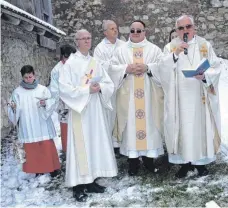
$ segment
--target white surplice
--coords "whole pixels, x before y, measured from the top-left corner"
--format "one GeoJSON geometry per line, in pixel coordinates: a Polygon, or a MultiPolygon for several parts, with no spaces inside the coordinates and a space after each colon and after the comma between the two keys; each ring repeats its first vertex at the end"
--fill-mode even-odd
{"type": "MultiPolygon", "coordinates": [[[[44,98],[44,99],[52,97],[49,91],[45,86],[39,85],[34,89],[25,89],[20,86],[14,90],[10,99],[10,102],[13,101],[16,103],[16,115],[13,111],[11,107],[8,107],[8,114],[9,118],[15,126],[18,121],[18,138],[21,143],[30,143],[48,140],[56,137],[55,127],[50,117],[44,117],[42,112],[45,111],[45,108],[39,106],[39,98],[44,98]]],[[[48,100],[47,103],[48,105],[48,100]]]]}
{"type": "Polygon", "coordinates": [[[67,149],[66,172],[66,185],[70,187],[80,184],[85,184],[93,182],[98,177],[112,177],[117,175],[117,167],[112,145],[111,137],[105,113],[105,109],[111,109],[111,105],[110,98],[114,90],[113,84],[102,64],[96,61],[95,72],[97,73],[92,76],[102,76],[102,79],[100,83],[101,93],[90,94],[89,85],[83,86],[81,84],[81,80],[87,72],[89,64],[92,58],[90,55],[85,56],[78,51],[76,53],[71,55],[64,65],[64,69],[60,71],[59,76],[60,97],[69,108],[68,127],[67,149]],[[83,139],[86,155],[88,167],[88,174],[84,175],[80,174],[78,156],[81,152],[76,152],[77,131],[74,136],[73,129],[74,123],[72,123],[74,111],[80,114],[81,120],[83,139]]]}
{"type": "Polygon", "coordinates": [[[196,35],[192,40],[188,42],[189,46],[187,56],[180,52],[178,60],[175,64],[174,61],[170,46],[181,41],[178,37],[164,47],[164,57],[161,62],[160,69],[160,80],[165,94],[164,101],[165,105],[164,112],[164,130],[167,147],[169,154],[169,160],[171,163],[182,164],[190,162],[196,165],[205,165],[215,160],[215,154],[216,154],[214,142],[216,133],[217,132],[220,137],[220,116],[219,103],[218,84],[220,73],[220,63],[213,50],[211,44],[204,39],[196,35]],[[206,84],[194,78],[185,78],[181,70],[188,69],[195,69],[201,60],[200,47],[200,43],[205,42],[208,49],[208,57],[211,67],[205,72],[206,84]],[[210,84],[214,88],[215,94],[211,93],[209,88],[210,84]],[[202,100],[204,94],[207,102],[204,104],[202,100]]]}
{"type": "MultiPolygon", "coordinates": [[[[116,49],[124,43],[126,43],[125,42],[119,39],[116,39],[116,41],[113,45],[107,38],[105,38],[95,47],[94,52],[94,58],[97,58],[95,59],[103,61],[107,64],[110,65],[110,63],[116,49]]],[[[107,111],[107,116],[110,128],[111,135],[112,133],[114,128],[116,116],[116,92],[114,92],[111,98],[111,102],[113,109],[112,111],[108,110],[107,111]]],[[[117,138],[116,138],[113,136],[112,135],[113,145],[115,147],[119,147],[119,143],[117,142],[117,138]]],[[[107,69],[109,69],[108,67],[107,69]]]]}
{"type": "MultiPolygon", "coordinates": [[[[126,79],[129,83],[129,88],[125,89],[130,91],[129,94],[130,95],[129,104],[127,99],[124,105],[128,105],[128,117],[121,136],[120,153],[129,157],[130,158],[135,158],[140,156],[144,156],[151,157],[155,158],[164,153],[162,141],[162,134],[160,130],[156,127],[153,116],[154,114],[152,106],[153,105],[152,100],[152,82],[157,83],[159,86],[158,80],[159,80],[156,76],[149,77],[147,73],[144,74],[144,84],[146,120],[147,149],[138,151],[136,148],[136,124],[135,113],[134,90],[134,75],[128,75],[125,79],[124,76],[125,72],[128,65],[133,63],[133,48],[143,48],[143,56],[144,64],[147,64],[150,72],[157,70],[157,64],[159,60],[162,55],[161,49],[155,45],[145,39],[139,43],[134,43],[130,41],[130,40],[118,48],[112,59],[112,64],[111,68],[109,72],[110,76],[113,81],[118,94],[126,79]]],[[[117,117],[117,124],[121,118],[117,117]]]]}
{"type": "Polygon", "coordinates": [[[51,81],[49,87],[48,87],[52,95],[53,103],[54,103],[53,110],[55,110],[58,114],[59,121],[62,123],[67,123],[67,118],[68,114],[64,115],[64,114],[68,109],[68,108],[65,104],[59,97],[59,71],[62,70],[63,70],[63,65],[64,65],[62,61],[59,61],[52,70],[51,73],[51,81]]]}

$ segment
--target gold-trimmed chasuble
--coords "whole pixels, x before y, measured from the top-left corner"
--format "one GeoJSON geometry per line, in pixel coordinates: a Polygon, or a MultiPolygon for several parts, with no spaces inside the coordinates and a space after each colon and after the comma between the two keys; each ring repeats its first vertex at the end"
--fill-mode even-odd
{"type": "MultiPolygon", "coordinates": [[[[134,76],[134,95],[135,109],[135,113],[136,133],[136,149],[139,150],[145,150],[147,149],[146,128],[146,117],[145,104],[144,77],[144,73],[142,73],[142,74],[134,76]]],[[[135,64],[140,63],[138,64],[143,64],[144,60],[143,59],[143,48],[133,48],[133,63],[135,64]]]]}
{"type": "MultiPolygon", "coordinates": [[[[81,120],[81,114],[77,113],[77,112],[72,110],[72,121],[73,131],[74,141],[75,153],[77,157],[76,161],[78,162],[80,175],[88,175],[89,173],[88,162],[87,157],[85,144],[84,139],[83,130],[81,120]]],[[[80,86],[84,87],[88,86],[90,80],[92,79],[95,72],[96,63],[94,59],[92,58],[87,68],[87,72],[84,77],[82,77],[81,81],[80,86]]]]}
{"type": "MultiPolygon", "coordinates": [[[[209,52],[208,46],[205,40],[200,38],[199,40],[198,38],[198,43],[200,55],[200,59],[202,60],[204,58],[208,58],[208,50],[209,52]]],[[[221,138],[218,132],[218,129],[215,122],[215,118],[212,116],[211,117],[212,121],[215,128],[215,133],[213,143],[214,141],[214,149],[216,153],[220,150],[219,149],[221,142],[221,138]]],[[[206,97],[204,92],[203,91],[201,95],[202,101],[202,102],[205,106],[207,104],[209,110],[211,115],[213,115],[210,102],[208,98],[206,97]]],[[[215,95],[216,95],[216,93],[213,85],[209,85],[211,86],[207,87],[207,92],[212,94],[215,95]]],[[[170,44],[170,52],[175,52],[176,48],[177,47],[173,44],[170,44]]]]}

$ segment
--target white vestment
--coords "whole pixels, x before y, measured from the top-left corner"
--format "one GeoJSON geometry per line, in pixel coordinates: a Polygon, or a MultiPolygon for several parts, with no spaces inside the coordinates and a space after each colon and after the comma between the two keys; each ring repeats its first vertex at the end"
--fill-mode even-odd
{"type": "MultiPolygon", "coordinates": [[[[151,43],[145,39],[145,40],[139,43],[134,43],[130,41],[130,40],[118,48],[115,54],[112,59],[112,64],[111,68],[109,72],[110,76],[114,83],[115,87],[117,89],[117,97],[119,93],[126,93],[125,90],[129,93],[129,100],[126,99],[126,102],[122,104],[128,106],[127,112],[127,117],[124,122],[123,133],[122,131],[120,137],[121,142],[120,147],[120,153],[129,157],[130,158],[136,158],[140,156],[144,156],[151,157],[155,158],[164,153],[163,149],[162,138],[162,132],[158,129],[156,125],[153,117],[155,113],[152,107],[152,97],[154,96],[152,92],[152,82],[159,84],[157,82],[159,79],[154,76],[149,77],[147,73],[144,73],[144,90],[145,96],[146,126],[146,130],[147,148],[143,150],[137,150],[136,145],[136,124],[135,113],[134,90],[134,75],[128,75],[125,79],[124,77],[126,69],[128,65],[133,63],[133,48],[143,48],[143,56],[144,64],[148,64],[149,71],[147,72],[152,72],[157,69],[157,63],[162,55],[161,50],[155,45],[151,43]],[[121,87],[123,89],[124,82],[128,82],[127,87],[121,91],[121,87]]],[[[120,118],[117,111],[117,123],[119,123],[122,118],[120,118]]],[[[120,103],[117,102],[117,109],[120,103]]]]}
{"type": "MultiPolygon", "coordinates": [[[[8,107],[8,114],[9,118],[14,125],[18,124],[18,138],[21,143],[30,143],[42,141],[52,139],[56,136],[55,128],[50,116],[48,117],[43,116],[43,112],[46,111],[44,107],[40,107],[39,102],[41,98],[47,99],[51,97],[49,90],[45,86],[39,85],[34,89],[26,89],[20,86],[14,90],[10,99],[10,103],[12,100],[16,105],[16,115],[13,111],[11,107],[8,107]]],[[[46,101],[47,105],[48,107],[48,101],[46,101]]]]}
{"type": "Polygon", "coordinates": [[[67,115],[69,114],[64,115],[64,114],[68,109],[68,108],[65,104],[59,97],[59,71],[62,70],[63,70],[63,65],[64,65],[62,61],[59,61],[52,70],[51,73],[51,81],[49,87],[48,87],[51,93],[54,105],[53,108],[54,111],[57,111],[58,115],[59,121],[63,123],[67,123],[67,115]]]}
{"type": "Polygon", "coordinates": [[[63,71],[62,69],[59,75],[60,97],[69,108],[68,127],[67,149],[66,172],[66,185],[70,187],[80,184],[85,184],[93,182],[98,177],[112,177],[117,175],[117,167],[112,145],[110,132],[105,113],[105,108],[111,109],[111,105],[110,98],[114,90],[113,84],[102,64],[96,61],[96,66],[91,70],[96,73],[91,75],[94,77],[102,76],[102,79],[99,83],[101,88],[101,92],[92,94],[90,94],[89,83],[85,86],[82,85],[83,76],[88,75],[88,67],[91,61],[94,60],[90,55],[85,56],[78,51],[74,54],[71,55],[64,65],[63,71]],[[81,119],[76,120],[81,124],[81,130],[77,132],[74,131],[75,122],[73,122],[75,114],[81,119]],[[80,168],[81,160],[78,159],[83,157],[86,158],[83,165],[87,166],[87,173],[83,175],[80,168]],[[83,143],[84,153],[82,149],[78,149],[77,145],[83,143]],[[78,138],[80,134],[82,137],[78,138]]]}
{"type": "MultiPolygon", "coordinates": [[[[116,41],[113,45],[107,38],[105,38],[95,47],[94,52],[94,58],[97,58],[95,59],[103,61],[107,64],[110,65],[112,57],[113,57],[114,53],[118,47],[125,43],[125,42],[119,39],[116,39],[116,41]]],[[[114,128],[116,116],[116,92],[114,92],[111,98],[111,102],[113,109],[112,111],[108,110],[107,111],[107,116],[110,128],[111,135],[112,133],[114,128]]],[[[113,136],[112,135],[113,145],[115,147],[119,147],[119,145],[116,138],[113,136]]]]}
{"type": "Polygon", "coordinates": [[[209,42],[199,36],[195,36],[192,40],[188,42],[189,46],[187,56],[183,52],[179,54],[178,62],[174,63],[172,49],[172,45],[176,45],[181,41],[178,37],[164,47],[164,56],[161,62],[160,69],[159,71],[161,84],[165,94],[164,101],[164,131],[166,143],[169,154],[169,160],[171,163],[182,164],[190,162],[196,165],[202,165],[207,164],[215,160],[215,155],[219,146],[220,130],[220,117],[219,102],[218,85],[220,73],[220,63],[213,50],[209,42]],[[194,78],[186,78],[183,74],[181,70],[192,69],[196,69],[201,60],[202,56],[201,53],[206,53],[204,54],[208,59],[211,66],[205,73],[206,83],[205,83],[194,78]],[[205,103],[202,101],[205,97],[205,103]],[[200,46],[204,44],[203,48],[200,46]]]}

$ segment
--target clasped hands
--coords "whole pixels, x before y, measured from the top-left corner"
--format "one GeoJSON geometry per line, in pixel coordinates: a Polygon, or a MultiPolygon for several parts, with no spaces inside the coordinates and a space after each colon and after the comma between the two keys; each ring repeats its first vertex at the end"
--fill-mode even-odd
{"type": "Polygon", "coordinates": [[[145,73],[147,71],[148,67],[146,64],[137,63],[135,64],[129,64],[126,69],[126,73],[129,74],[139,75],[145,73]]]}
{"type": "Polygon", "coordinates": [[[90,94],[91,94],[95,93],[100,92],[101,89],[99,83],[91,83],[90,88],[90,94]]]}
{"type": "Polygon", "coordinates": [[[40,100],[40,106],[42,107],[46,107],[46,103],[45,100],[40,100]]]}

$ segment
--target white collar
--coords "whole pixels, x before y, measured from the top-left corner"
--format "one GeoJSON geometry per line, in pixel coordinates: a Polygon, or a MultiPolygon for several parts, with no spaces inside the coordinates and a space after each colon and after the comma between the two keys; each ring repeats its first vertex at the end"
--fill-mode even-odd
{"type": "Polygon", "coordinates": [[[116,43],[111,43],[105,36],[104,41],[105,44],[110,44],[115,45],[117,42],[117,38],[115,42],[116,43]]]}
{"type": "Polygon", "coordinates": [[[87,55],[82,54],[78,49],[77,52],[76,51],[75,56],[79,57],[83,59],[89,59],[91,57],[89,53],[89,51],[87,55]]]}
{"type": "Polygon", "coordinates": [[[135,43],[130,40],[130,37],[127,43],[129,47],[134,48],[140,48],[146,46],[148,42],[146,38],[142,41],[138,43],[135,43]]]}

